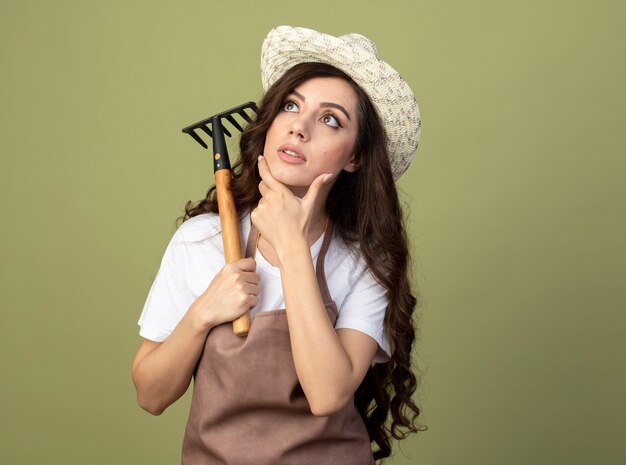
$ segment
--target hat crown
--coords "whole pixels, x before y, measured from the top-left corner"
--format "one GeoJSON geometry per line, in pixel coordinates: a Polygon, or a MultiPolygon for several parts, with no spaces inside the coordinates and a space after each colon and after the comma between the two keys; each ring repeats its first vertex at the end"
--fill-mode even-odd
{"type": "Polygon", "coordinates": [[[349,46],[355,48],[359,48],[363,50],[368,54],[374,56],[372,57],[377,57],[377,49],[375,44],[371,40],[364,36],[360,34],[356,33],[349,33],[338,37],[342,40],[349,46]]]}

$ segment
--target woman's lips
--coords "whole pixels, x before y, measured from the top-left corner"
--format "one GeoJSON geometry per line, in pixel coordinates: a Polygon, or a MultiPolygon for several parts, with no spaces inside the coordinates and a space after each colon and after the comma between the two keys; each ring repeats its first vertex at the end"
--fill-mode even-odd
{"type": "Polygon", "coordinates": [[[283,145],[278,148],[278,154],[281,159],[289,163],[296,164],[301,164],[305,163],[306,159],[302,153],[299,149],[293,146],[287,145],[283,145]]]}

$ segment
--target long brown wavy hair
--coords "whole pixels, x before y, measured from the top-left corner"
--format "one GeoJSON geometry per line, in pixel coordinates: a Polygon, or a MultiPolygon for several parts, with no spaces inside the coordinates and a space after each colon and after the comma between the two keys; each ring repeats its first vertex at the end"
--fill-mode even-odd
{"type": "MultiPolygon", "coordinates": [[[[357,245],[369,268],[380,284],[387,290],[389,301],[385,315],[384,326],[391,342],[391,359],[385,363],[373,364],[355,394],[355,404],[367,427],[375,460],[381,460],[391,454],[391,438],[404,439],[411,432],[424,431],[428,427],[415,424],[420,411],[412,398],[417,386],[417,379],[411,367],[411,352],[415,337],[413,314],[418,302],[412,292],[408,273],[409,251],[403,217],[386,150],[385,133],[375,110],[366,94],[349,76],[332,66],[319,63],[303,63],[292,68],[270,87],[260,103],[256,118],[240,136],[240,158],[233,166],[232,189],[238,211],[253,211],[261,197],[257,187],[261,180],[257,167],[257,156],[263,153],[266,133],[290,93],[300,84],[313,77],[339,77],[351,84],[358,96],[358,133],[355,151],[359,168],[353,173],[342,171],[330,192],[326,206],[327,213],[335,225],[335,230],[346,244],[357,245]]],[[[183,221],[203,213],[218,211],[214,185],[203,199],[195,203],[186,202],[183,221]]]]}

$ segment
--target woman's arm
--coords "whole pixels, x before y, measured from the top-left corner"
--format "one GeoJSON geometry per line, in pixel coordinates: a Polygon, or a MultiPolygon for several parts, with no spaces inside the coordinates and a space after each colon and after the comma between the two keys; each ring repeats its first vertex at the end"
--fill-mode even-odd
{"type": "Polygon", "coordinates": [[[378,346],[375,340],[362,332],[350,329],[335,330],[327,315],[317,282],[308,243],[296,245],[292,243],[289,251],[277,249],[280,264],[285,303],[288,310],[288,322],[294,361],[299,379],[314,415],[326,416],[338,411],[351,401],[372,362],[378,346]]]}
{"type": "Polygon", "coordinates": [[[181,397],[188,388],[197,362],[202,352],[206,337],[211,328],[225,322],[232,321],[257,304],[259,278],[255,271],[256,264],[252,258],[245,258],[225,266],[211,282],[206,291],[196,299],[169,337],[162,343],[144,340],[137,351],[132,367],[132,375],[137,393],[137,399],[140,406],[154,415],[159,415],[170,405],[181,397]]]}
{"type": "Polygon", "coordinates": [[[322,174],[315,179],[302,199],[295,197],[288,188],[272,177],[265,159],[260,157],[258,167],[263,180],[259,186],[262,198],[257,207],[251,214],[252,221],[275,252],[279,263],[294,361],[298,377],[313,413],[320,416],[330,415],[344,407],[352,398],[371,364],[377,349],[377,343],[369,336],[356,330],[344,329],[335,331],[327,315],[317,282],[310,252],[309,239],[310,230],[323,216],[325,202],[332,183],[325,184],[329,177],[322,174]]]}
{"type": "Polygon", "coordinates": [[[168,339],[161,343],[144,339],[139,348],[134,359],[132,369],[132,375],[136,390],[138,403],[145,410],[154,415],[159,415],[170,405],[180,398],[186,391],[190,383],[194,369],[203,347],[207,332],[193,322],[188,312],[179,323],[168,339]]]}

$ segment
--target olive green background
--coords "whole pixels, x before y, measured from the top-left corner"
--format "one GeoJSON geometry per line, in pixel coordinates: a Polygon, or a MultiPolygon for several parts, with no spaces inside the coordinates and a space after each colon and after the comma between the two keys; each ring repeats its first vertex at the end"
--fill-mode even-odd
{"type": "Polygon", "coordinates": [[[416,362],[423,375],[417,397],[428,430],[404,441],[389,464],[468,465],[586,464],[615,465],[626,463],[625,270],[626,252],[625,119],[624,5],[613,1],[338,1],[297,2],[195,1],[2,1],[0,5],[1,301],[0,463],[7,464],[178,464],[189,396],[154,418],[137,407],[129,369],[139,340],[136,323],[160,259],[186,201],[201,198],[212,180],[208,155],[179,129],[212,113],[260,96],[259,58],[262,39],[271,27],[283,24],[306,26],[335,34],[359,31],[376,41],[380,56],[394,65],[415,90],[423,117],[422,141],[415,160],[399,184],[409,217],[415,280],[423,297],[416,362]]]}

